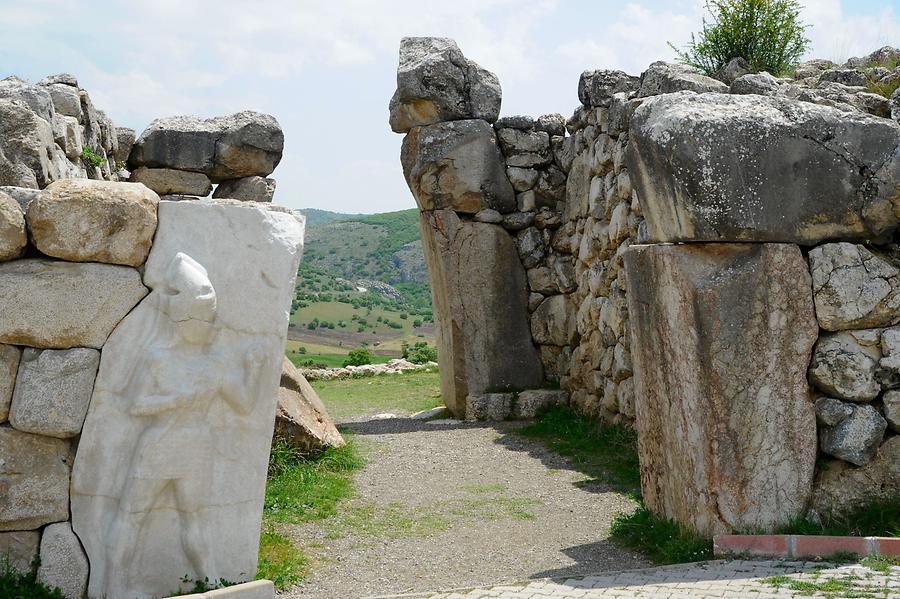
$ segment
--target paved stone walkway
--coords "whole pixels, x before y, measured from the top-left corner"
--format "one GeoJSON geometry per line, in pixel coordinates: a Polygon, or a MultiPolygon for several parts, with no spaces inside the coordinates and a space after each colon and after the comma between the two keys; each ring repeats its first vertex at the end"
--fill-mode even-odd
{"type": "Polygon", "coordinates": [[[702,563],[619,572],[581,578],[563,579],[546,579],[507,585],[433,593],[383,596],[369,599],[408,598],[451,599],[582,599],[605,598],[677,599],[729,598],[780,599],[809,596],[837,598],[858,597],[877,599],[900,598],[900,567],[894,566],[886,574],[858,564],[838,565],[811,562],[722,560],[702,563]]]}

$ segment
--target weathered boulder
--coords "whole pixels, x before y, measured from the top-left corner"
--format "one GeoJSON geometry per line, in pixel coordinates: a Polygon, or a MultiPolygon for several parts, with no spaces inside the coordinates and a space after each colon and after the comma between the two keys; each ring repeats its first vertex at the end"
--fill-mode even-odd
{"type": "Polygon", "coordinates": [[[23,574],[30,574],[33,560],[38,554],[40,535],[39,531],[13,531],[0,533],[0,564],[7,566],[13,571],[23,574]]]}
{"type": "Polygon", "coordinates": [[[37,572],[37,581],[50,588],[58,588],[66,599],[84,599],[89,573],[89,563],[79,540],[73,531],[70,521],[48,525],[42,532],[40,546],[40,565],[37,572]]]}
{"type": "Polygon", "coordinates": [[[543,381],[542,367],[528,328],[526,276],[511,236],[500,226],[483,223],[462,221],[451,209],[420,214],[420,229],[433,294],[442,395],[445,403],[457,418],[465,415],[467,394],[481,394],[489,389],[512,387],[524,388],[536,386],[543,381]]]}
{"type": "Polygon", "coordinates": [[[404,139],[401,152],[401,161],[407,182],[421,210],[436,210],[448,208],[461,212],[474,214],[485,208],[492,208],[504,214],[517,209],[514,191],[505,173],[505,164],[499,149],[493,128],[484,120],[460,120],[412,129],[404,139]]]}
{"type": "Polygon", "coordinates": [[[525,131],[509,128],[499,128],[497,134],[501,149],[506,159],[506,164],[510,167],[531,168],[547,165],[552,159],[549,135],[542,131],[525,131]]]}
{"type": "Polygon", "coordinates": [[[900,391],[894,390],[888,390],[883,397],[883,404],[884,416],[891,429],[896,432],[900,432],[900,391]]]}
{"type": "Polygon", "coordinates": [[[155,168],[139,167],[132,172],[129,181],[136,183],[140,183],[159,195],[167,195],[174,194],[206,197],[212,190],[212,184],[208,176],[202,173],[162,168],[155,168]]]}
{"type": "Polygon", "coordinates": [[[7,420],[15,385],[16,376],[21,355],[21,349],[11,345],[0,344],[0,425],[7,420]]]}
{"type": "Polygon", "coordinates": [[[274,435],[301,451],[307,453],[319,451],[331,447],[339,447],[344,445],[344,441],[318,395],[298,369],[285,356],[282,367],[281,380],[279,391],[274,435]]]}
{"type": "Polygon", "coordinates": [[[613,95],[617,93],[634,91],[638,89],[640,79],[618,70],[594,70],[583,72],[579,78],[578,91],[578,98],[585,107],[601,107],[609,106],[613,95]]]}
{"type": "Polygon", "coordinates": [[[779,86],[777,79],[767,72],[760,72],[762,73],[746,74],[736,79],[731,83],[730,90],[731,94],[747,94],[766,95],[776,91],[779,86]]]}
{"type": "Polygon", "coordinates": [[[224,181],[219,184],[213,194],[213,198],[227,198],[244,201],[272,202],[276,186],[276,181],[271,178],[265,178],[256,176],[224,181]]]}
{"type": "Polygon", "coordinates": [[[114,159],[117,165],[124,165],[127,161],[136,139],[136,135],[135,130],[127,127],[116,127],[115,132],[117,143],[116,151],[114,155],[114,159]]]}
{"type": "Polygon", "coordinates": [[[40,348],[102,347],[113,328],[147,293],[138,271],[130,267],[91,263],[76,264],[42,259],[25,259],[0,264],[0,333],[0,343],[29,346],[40,348]]]}
{"type": "Polygon", "coordinates": [[[564,136],[566,132],[566,120],[564,116],[558,113],[542,114],[535,120],[534,127],[535,131],[542,131],[548,133],[549,136],[564,136]]]}
{"type": "Polygon", "coordinates": [[[516,246],[524,268],[532,268],[539,264],[544,257],[545,253],[545,249],[543,243],[543,238],[539,230],[535,227],[529,227],[529,228],[519,231],[516,238],[516,246]]]}
{"type": "Polygon", "coordinates": [[[892,93],[890,100],[891,118],[896,121],[900,122],[900,87],[892,93]]]}
{"type": "Polygon", "coordinates": [[[535,343],[562,346],[568,345],[573,339],[575,332],[574,308],[566,295],[553,295],[544,300],[533,313],[530,320],[532,337],[535,343]]]}
{"type": "Polygon", "coordinates": [[[854,406],[852,405],[830,397],[820,397],[815,403],[816,416],[818,421],[825,426],[834,426],[842,422],[854,414],[854,406]]]}
{"type": "Polygon", "coordinates": [[[893,436],[883,443],[874,456],[865,466],[857,467],[840,460],[828,461],[828,468],[820,468],[815,482],[810,509],[820,516],[848,514],[857,510],[871,501],[895,502],[900,493],[900,436],[893,436]]]}
{"type": "Polygon", "coordinates": [[[44,254],[74,262],[97,262],[135,266],[142,265],[148,254],[156,228],[158,196],[143,185],[79,179],[65,179],[54,183],[45,189],[28,207],[26,218],[29,234],[34,245],[44,254]]]}
{"type": "Polygon", "coordinates": [[[75,118],[77,123],[82,123],[84,114],[78,87],[68,85],[60,83],[53,83],[42,86],[49,94],[52,99],[53,107],[57,114],[75,118]]]}
{"type": "Polygon", "coordinates": [[[534,223],[535,217],[533,212],[513,212],[502,216],[501,223],[504,228],[511,231],[519,231],[529,227],[534,223]]]}
{"type": "Polygon", "coordinates": [[[641,74],[638,92],[638,97],[654,96],[687,90],[699,93],[719,92],[728,93],[728,86],[720,81],[701,74],[684,65],[668,63],[660,60],[651,64],[648,69],[641,74]]]}
{"type": "Polygon", "coordinates": [[[509,180],[515,191],[522,192],[533,188],[537,182],[540,173],[535,169],[531,168],[507,167],[507,175],[509,180]]]}
{"type": "Polygon", "coordinates": [[[40,190],[33,188],[27,188],[12,186],[0,186],[0,191],[10,196],[18,203],[21,208],[23,213],[27,210],[28,205],[40,194],[40,190]]]}
{"type": "Polygon", "coordinates": [[[753,69],[747,60],[742,57],[736,57],[731,59],[728,63],[720,68],[713,76],[713,78],[729,85],[742,76],[753,73],[753,69]]]}
{"type": "Polygon", "coordinates": [[[842,399],[859,402],[872,401],[880,392],[880,386],[876,377],[881,355],[879,346],[868,346],[860,342],[853,331],[821,335],[816,344],[809,370],[809,381],[828,395],[842,399]]]}
{"type": "Polygon", "coordinates": [[[25,104],[17,100],[0,99],[0,185],[34,188],[43,188],[60,175],[58,166],[53,162],[56,149],[52,127],[50,123],[39,116],[25,104]]]}
{"type": "Polygon", "coordinates": [[[778,241],[813,244],[833,238],[875,240],[890,234],[898,226],[892,203],[896,199],[900,182],[900,124],[860,113],[846,113],[832,108],[775,97],[750,95],[698,94],[684,92],[649,98],[633,113],[626,156],[629,174],[637,193],[653,241],[778,241]]]}
{"type": "Polygon", "coordinates": [[[215,183],[225,180],[257,175],[266,176],[272,172],[281,160],[285,136],[276,118],[266,114],[250,111],[244,111],[232,115],[203,119],[193,116],[180,116],[157,119],[143,132],[133,146],[128,162],[130,167],[135,168],[142,166],[199,172],[206,175],[215,183]]]}
{"type": "Polygon", "coordinates": [[[0,487],[3,491],[4,501],[0,502],[0,531],[17,531],[37,529],[45,524],[67,520],[69,516],[70,449],[68,442],[58,439],[25,433],[6,427],[0,427],[0,478],[0,487]]]}
{"type": "Polygon", "coordinates": [[[863,72],[855,69],[842,69],[836,68],[826,70],[819,75],[820,81],[828,81],[842,84],[848,86],[866,86],[866,77],[863,72]]]}
{"type": "Polygon", "coordinates": [[[810,278],[798,246],[778,244],[698,244],[684,245],[631,246],[624,256],[631,341],[636,419],[644,501],[655,514],[678,521],[707,536],[737,529],[771,529],[802,514],[810,493],[817,447],[815,415],[806,378],[806,366],[819,330],[814,317],[810,278]],[[771,315],[771,306],[778,306],[777,318],[771,315]]]}
{"type": "Polygon", "coordinates": [[[5,193],[0,192],[0,261],[4,261],[19,257],[27,246],[27,239],[24,216],[18,202],[5,193]]]}
{"type": "Polygon", "coordinates": [[[819,432],[821,449],[825,453],[858,466],[866,465],[875,454],[880,445],[887,427],[886,421],[872,405],[844,404],[850,408],[851,413],[833,425],[826,425],[821,427],[819,432]]]}
{"type": "Polygon", "coordinates": [[[507,128],[512,128],[524,131],[530,131],[534,129],[535,123],[535,119],[528,115],[512,115],[501,117],[493,124],[496,129],[507,128]]]}
{"type": "Polygon", "coordinates": [[[429,37],[405,37],[401,41],[396,90],[389,104],[390,116],[389,120],[392,131],[404,133],[417,126],[428,125],[444,121],[468,119],[480,119],[490,122],[496,121],[499,115],[501,100],[501,88],[496,76],[465,57],[452,39],[429,37]]]}
{"type": "Polygon", "coordinates": [[[44,350],[25,348],[18,370],[15,390],[9,415],[10,424],[20,431],[62,438],[72,437],[80,434],[88,407],[100,358],[100,351],[88,348],[76,348],[65,350],[44,350]]]}
{"type": "Polygon", "coordinates": [[[54,103],[50,93],[41,86],[35,86],[15,76],[10,76],[0,81],[0,99],[16,100],[22,103],[43,120],[51,122],[54,116],[54,103]]]}
{"type": "Polygon", "coordinates": [[[875,253],[863,246],[843,242],[826,244],[813,248],[809,253],[817,318],[822,328],[833,331],[838,330],[885,326],[900,322],[900,269],[889,256],[875,253]]]}

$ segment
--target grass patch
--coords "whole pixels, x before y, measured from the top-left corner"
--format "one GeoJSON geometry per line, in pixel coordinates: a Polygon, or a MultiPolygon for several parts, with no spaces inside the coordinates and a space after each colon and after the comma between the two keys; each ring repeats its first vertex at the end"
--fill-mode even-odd
{"type": "Polygon", "coordinates": [[[656,564],[671,564],[707,560],[713,557],[712,540],[701,536],[683,527],[675,522],[655,517],[642,503],[636,511],[630,514],[619,513],[614,519],[610,528],[610,536],[624,546],[641,552],[656,564]]]}
{"type": "Polygon", "coordinates": [[[535,505],[543,505],[542,501],[533,499],[498,496],[496,497],[468,500],[456,503],[450,507],[450,514],[457,517],[474,519],[480,521],[495,521],[507,519],[526,520],[536,520],[535,514],[525,508],[535,505]]]}
{"type": "Polygon", "coordinates": [[[547,410],[532,424],[521,429],[517,432],[526,437],[542,441],[548,448],[568,458],[575,467],[598,480],[610,484],[619,490],[634,493],[640,490],[640,477],[636,432],[627,428],[602,424],[598,421],[577,415],[572,409],[554,405],[547,410]]]}
{"type": "Polygon", "coordinates": [[[384,507],[371,503],[359,506],[352,506],[341,512],[338,517],[329,522],[328,538],[335,539],[351,535],[363,537],[373,537],[394,539],[404,537],[427,537],[450,527],[450,522],[442,515],[424,507],[409,508],[398,502],[393,502],[384,507]]]}
{"type": "Polygon", "coordinates": [[[852,536],[877,536],[900,537],[900,502],[881,502],[873,501],[852,512],[842,515],[830,515],[817,522],[805,519],[799,519],[777,530],[781,534],[852,536]]]}
{"type": "Polygon", "coordinates": [[[270,460],[264,507],[264,516],[268,522],[293,524],[324,519],[335,515],[337,504],[343,499],[350,497],[353,491],[350,474],[364,465],[364,460],[354,439],[345,435],[346,445],[336,449],[328,449],[313,457],[306,456],[285,442],[276,440],[273,444],[270,460]]]}
{"type": "Polygon", "coordinates": [[[259,551],[257,579],[270,579],[278,590],[286,590],[295,585],[309,573],[309,561],[306,555],[291,542],[288,538],[270,526],[262,532],[259,551]]]}
{"type": "Polygon", "coordinates": [[[402,374],[371,377],[311,381],[311,384],[325,404],[331,417],[342,419],[360,416],[368,416],[384,412],[414,413],[441,405],[440,381],[438,372],[410,372],[402,374]]]}
{"type": "Polygon", "coordinates": [[[7,599],[65,599],[59,588],[50,588],[37,581],[36,574],[39,563],[36,558],[29,573],[21,573],[13,569],[8,562],[0,563],[0,598],[7,599]]]}
{"type": "Polygon", "coordinates": [[[900,556],[870,556],[863,559],[860,563],[874,571],[878,572],[885,575],[889,574],[892,566],[900,566],[900,556]]]}
{"type": "Polygon", "coordinates": [[[803,596],[819,595],[829,599],[838,599],[873,598],[886,596],[886,589],[861,583],[861,578],[853,575],[831,578],[822,581],[814,580],[800,580],[783,575],[764,578],[761,582],[779,590],[784,587],[803,596]]]}
{"type": "Polygon", "coordinates": [[[502,484],[476,484],[474,485],[467,485],[462,487],[464,491],[475,494],[501,493],[506,490],[506,486],[502,484]]]}

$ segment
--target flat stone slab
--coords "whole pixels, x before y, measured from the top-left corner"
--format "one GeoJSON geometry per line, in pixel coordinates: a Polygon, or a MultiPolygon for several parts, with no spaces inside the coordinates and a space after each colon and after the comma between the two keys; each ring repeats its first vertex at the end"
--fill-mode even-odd
{"type": "Polygon", "coordinates": [[[70,445],[64,440],[21,432],[5,427],[0,427],[0,488],[4,500],[0,504],[0,531],[17,531],[37,529],[46,524],[68,520],[69,515],[70,445]]]}

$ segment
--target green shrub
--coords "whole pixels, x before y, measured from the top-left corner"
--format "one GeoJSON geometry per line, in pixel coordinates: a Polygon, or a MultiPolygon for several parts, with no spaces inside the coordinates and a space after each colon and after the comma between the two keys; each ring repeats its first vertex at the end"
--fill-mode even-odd
{"type": "Polygon", "coordinates": [[[81,155],[82,160],[86,163],[96,168],[98,168],[105,162],[104,158],[96,153],[88,146],[84,146],[81,155]]]}
{"type": "Polygon", "coordinates": [[[807,27],[800,19],[801,4],[794,0],[707,0],[706,6],[714,21],[708,24],[704,18],[702,31],[696,35],[692,34],[691,41],[683,51],[670,44],[681,62],[711,76],[733,59],[739,57],[746,59],[755,70],[768,72],[776,76],[788,73],[795,67],[811,41],[803,35],[807,27]]]}
{"type": "Polygon", "coordinates": [[[65,599],[59,588],[49,588],[37,581],[36,574],[39,563],[37,558],[33,561],[31,572],[24,574],[12,569],[5,557],[0,563],[0,598],[20,599],[65,599]]]}
{"type": "Polygon", "coordinates": [[[373,356],[369,351],[362,347],[358,347],[349,352],[347,358],[343,361],[343,366],[358,366],[370,364],[372,363],[373,356]]]}
{"type": "Polygon", "coordinates": [[[423,364],[427,362],[432,362],[437,361],[437,348],[428,346],[427,342],[417,342],[411,345],[405,343],[401,345],[402,357],[415,364],[423,364]]]}
{"type": "Polygon", "coordinates": [[[659,518],[655,516],[642,504],[631,514],[621,513],[615,516],[610,527],[610,536],[624,546],[640,551],[656,564],[670,564],[701,561],[713,558],[712,539],[701,536],[673,521],[659,518]]]}

